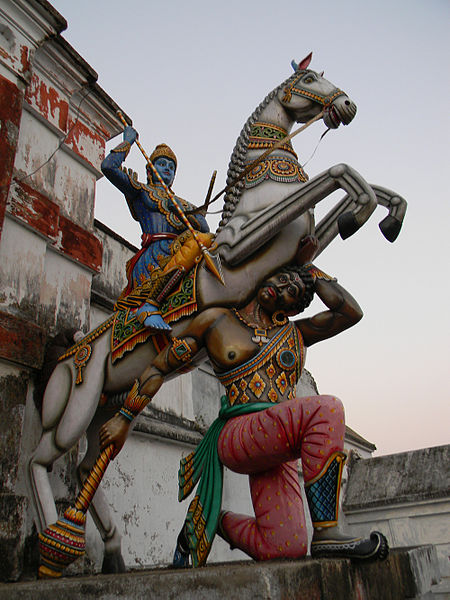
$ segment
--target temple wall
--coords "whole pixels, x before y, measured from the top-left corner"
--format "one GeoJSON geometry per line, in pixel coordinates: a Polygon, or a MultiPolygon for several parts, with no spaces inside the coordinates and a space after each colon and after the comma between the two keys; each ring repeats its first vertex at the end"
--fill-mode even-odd
{"type": "Polygon", "coordinates": [[[346,523],[351,532],[366,533],[375,528],[385,534],[392,547],[400,547],[435,544],[442,576],[450,579],[450,445],[447,445],[350,462],[348,482],[343,503],[346,523]]]}
{"type": "MultiPolygon", "coordinates": [[[[118,133],[122,127],[116,115],[118,107],[96,83],[97,74],[60,35],[67,25],[65,19],[44,0],[0,0],[0,197],[0,466],[2,475],[0,483],[0,579],[15,579],[26,572],[27,566],[36,562],[36,537],[23,480],[23,466],[40,437],[40,417],[34,392],[48,337],[65,327],[90,328],[91,277],[101,269],[103,247],[93,231],[96,180],[101,176],[99,169],[107,140],[118,133]]],[[[52,475],[57,498],[64,502],[75,492],[74,468],[77,450],[66,457],[52,475]]]]}

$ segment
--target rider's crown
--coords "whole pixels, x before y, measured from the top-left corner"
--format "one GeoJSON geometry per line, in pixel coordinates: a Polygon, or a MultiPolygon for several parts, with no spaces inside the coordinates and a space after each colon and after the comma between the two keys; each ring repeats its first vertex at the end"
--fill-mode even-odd
{"type": "Polygon", "coordinates": [[[163,143],[156,146],[155,150],[153,152],[150,157],[150,161],[153,162],[160,157],[170,158],[175,163],[175,167],[177,167],[177,160],[176,156],[172,150],[169,146],[163,143]]]}

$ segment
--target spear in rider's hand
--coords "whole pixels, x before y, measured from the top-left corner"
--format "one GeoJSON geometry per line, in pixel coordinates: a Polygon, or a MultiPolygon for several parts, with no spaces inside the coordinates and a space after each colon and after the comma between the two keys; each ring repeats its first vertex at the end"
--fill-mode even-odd
{"type": "MultiPolygon", "coordinates": [[[[218,255],[213,256],[204,245],[201,241],[196,231],[189,221],[176,197],[167,186],[164,182],[137,138],[135,141],[137,145],[144,157],[153,174],[161,185],[173,204],[177,212],[180,219],[186,227],[191,233],[202,253],[207,267],[214,276],[224,285],[225,285],[222,273],[220,258],[218,255]]],[[[120,111],[117,111],[117,115],[126,128],[128,124],[120,111]]]]}

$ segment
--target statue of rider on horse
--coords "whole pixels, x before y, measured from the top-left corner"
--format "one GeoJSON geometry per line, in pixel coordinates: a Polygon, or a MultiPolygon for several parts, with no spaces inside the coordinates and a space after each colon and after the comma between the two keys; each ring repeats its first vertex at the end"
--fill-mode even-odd
{"type": "MultiPolygon", "coordinates": [[[[357,108],[347,95],[309,67],[311,54],[294,67],[294,72],[263,99],[244,125],[230,160],[222,219],[212,245],[204,219],[198,212],[187,216],[183,210],[193,211],[170,191],[176,160],[167,146],[147,161],[152,172],[147,185],[138,183],[132,174],[117,173],[136,134],[126,128],[124,142],[102,165],[113,164],[115,186],[120,181],[131,209],[140,220],[148,199],[160,198],[159,208],[171,213],[149,219],[158,230],[143,230],[144,236],[172,233],[169,224],[176,217],[191,236],[193,250],[185,264],[175,256],[184,246],[166,238],[150,240],[167,252],[164,260],[143,264],[152,247],[147,245],[129,268],[130,282],[142,283],[118,300],[115,313],[62,356],[47,385],[43,402],[43,435],[28,465],[29,492],[37,517],[42,561],[41,576],[60,576],[63,568],[83,552],[85,515],[91,509],[105,544],[105,554],[121,570],[120,538],[98,485],[109,461],[123,442],[125,433],[112,430],[108,400],[130,392],[115,421],[126,426],[152,397],[154,385],[160,384],[169,371],[195,366],[205,356],[198,350],[207,349],[219,378],[224,380],[229,408],[247,411],[248,405],[265,404],[260,410],[228,420],[220,436],[233,424],[248,419],[255,422],[268,411],[275,416],[276,410],[307,413],[306,399],[295,399],[294,387],[303,362],[301,347],[329,337],[356,322],[359,308],[351,297],[318,269],[306,267],[327,310],[294,326],[286,319],[295,313],[280,300],[291,285],[294,295],[305,291],[307,275],[295,275],[295,268],[305,265],[305,240],[315,235],[314,252],[316,259],[339,233],[344,240],[362,227],[380,203],[389,213],[379,224],[383,235],[391,242],[398,236],[407,205],[396,193],[368,183],[351,166],[339,164],[310,179],[303,170],[290,141],[292,125],[322,119],[330,129],[351,123],[357,108]],[[102,450],[97,459],[88,451],[79,468],[85,482],[73,506],[59,521],[47,472],[52,463],[76,443],[86,432],[88,447],[97,445],[100,433],[102,450]],[[314,206],[339,188],[346,194],[317,225],[314,220],[314,206]],[[349,324],[342,312],[348,308],[355,319],[349,324]],[[143,283],[139,277],[149,265],[149,276],[143,283]],[[150,314],[160,312],[161,320],[157,324],[150,314]],[[230,376],[241,368],[245,371],[236,378],[230,376]],[[253,360],[257,369],[247,372],[253,360]],[[279,283],[266,285],[275,276],[279,283]],[[261,362],[264,351],[271,358],[261,362]],[[279,348],[277,335],[284,337],[279,348]],[[168,323],[173,331],[163,330],[168,323]]],[[[320,532],[337,524],[337,515],[324,508],[322,483],[329,478],[335,490],[342,464],[342,442],[333,436],[343,425],[333,420],[341,409],[319,396],[334,432],[329,437],[332,446],[314,459],[315,474],[307,472],[308,502],[318,529],[313,540],[316,555],[330,555],[330,548],[354,547],[360,558],[386,555],[387,545],[380,533],[361,544],[334,531],[331,536],[320,532]],[[322,518],[321,507],[332,517],[322,518]]],[[[260,560],[257,550],[235,536],[235,513],[219,513],[208,533],[209,543],[215,532],[260,560]]],[[[308,443],[302,429],[287,454],[279,455],[272,468],[280,468],[301,456],[304,469],[308,470],[308,443]]],[[[193,531],[184,525],[176,547],[183,565],[189,554],[196,565],[193,531]]],[[[226,440],[220,437],[219,458],[228,465],[226,440]]],[[[249,447],[242,472],[253,477],[249,447]]],[[[195,478],[188,483],[189,464],[184,463],[183,484],[194,486],[195,478]]],[[[260,526],[258,513],[255,508],[256,525],[260,526]]]]}

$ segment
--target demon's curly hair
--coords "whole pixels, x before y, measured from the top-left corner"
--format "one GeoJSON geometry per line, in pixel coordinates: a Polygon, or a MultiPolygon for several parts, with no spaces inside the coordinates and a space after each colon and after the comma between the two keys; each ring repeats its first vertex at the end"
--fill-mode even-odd
{"type": "Polygon", "coordinates": [[[300,299],[296,307],[299,313],[303,312],[311,303],[313,299],[315,291],[315,284],[314,279],[309,270],[303,266],[294,265],[290,264],[292,265],[287,265],[281,268],[278,272],[294,273],[298,274],[301,278],[305,286],[305,291],[303,295],[300,299]]]}

